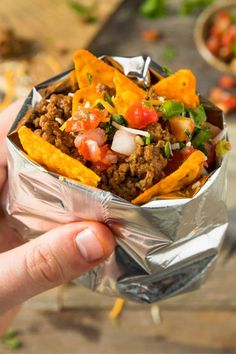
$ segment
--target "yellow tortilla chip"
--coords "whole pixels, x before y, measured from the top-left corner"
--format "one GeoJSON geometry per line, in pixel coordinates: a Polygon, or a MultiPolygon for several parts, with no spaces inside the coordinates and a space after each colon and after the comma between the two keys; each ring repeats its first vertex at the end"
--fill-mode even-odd
{"type": "Polygon", "coordinates": [[[186,106],[195,107],[199,104],[199,99],[196,93],[196,79],[194,75],[191,71],[186,69],[183,69],[176,72],[168,77],[161,80],[151,87],[151,91],[153,91],[159,96],[166,97],[164,98],[176,100],[184,103],[186,106]]]}
{"type": "Polygon", "coordinates": [[[140,101],[145,97],[146,93],[146,92],[124,75],[117,71],[116,71],[114,76],[114,80],[116,92],[116,95],[113,101],[117,109],[118,113],[125,116],[127,109],[133,104],[140,101]]]}
{"type": "Polygon", "coordinates": [[[79,106],[84,107],[85,103],[88,102],[90,103],[91,107],[93,106],[94,102],[100,99],[103,99],[102,95],[96,91],[94,87],[87,87],[76,91],[73,97],[72,110],[72,115],[76,115],[75,114],[78,110],[78,108],[79,106]]]}
{"type": "Polygon", "coordinates": [[[179,191],[166,194],[163,194],[157,197],[157,199],[175,199],[192,198],[199,192],[202,187],[206,182],[209,177],[209,175],[206,175],[199,179],[200,180],[195,181],[185,188],[179,191]]]}
{"type": "Polygon", "coordinates": [[[205,159],[205,155],[201,151],[197,150],[190,155],[187,160],[183,162],[183,163],[178,169],[168,176],[159,181],[159,182],[141,194],[132,201],[133,204],[138,205],[143,204],[151,200],[153,197],[179,191],[195,181],[199,176],[203,167],[205,159]]]}
{"type": "Polygon", "coordinates": [[[92,186],[96,186],[100,179],[94,172],[85,166],[79,161],[62,152],[54,146],[46,141],[42,138],[33,132],[28,128],[26,126],[22,126],[18,131],[19,138],[24,149],[27,153],[33,160],[41,165],[46,167],[50,171],[55,172],[61,175],[77,180],[81,182],[92,186]]]}
{"type": "Polygon", "coordinates": [[[102,61],[95,56],[87,50],[80,49],[74,53],[74,61],[77,80],[80,88],[92,86],[95,87],[98,83],[102,83],[112,88],[115,86],[113,80],[115,69],[102,61]]]}

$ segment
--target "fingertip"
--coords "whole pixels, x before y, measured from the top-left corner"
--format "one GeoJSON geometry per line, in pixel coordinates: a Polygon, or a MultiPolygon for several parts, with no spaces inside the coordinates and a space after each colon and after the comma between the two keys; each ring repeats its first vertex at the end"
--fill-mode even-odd
{"type": "Polygon", "coordinates": [[[96,235],[97,238],[101,244],[104,252],[104,256],[103,259],[105,259],[110,256],[113,251],[114,251],[116,244],[115,238],[111,231],[108,227],[101,223],[95,222],[93,222],[90,227],[96,235]]]}

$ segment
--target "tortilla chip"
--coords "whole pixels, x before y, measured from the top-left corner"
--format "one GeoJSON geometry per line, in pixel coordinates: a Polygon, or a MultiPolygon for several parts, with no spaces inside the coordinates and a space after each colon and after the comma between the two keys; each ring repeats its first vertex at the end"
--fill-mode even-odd
{"type": "Polygon", "coordinates": [[[41,165],[46,167],[50,171],[55,172],[63,176],[68,177],[74,179],[91,186],[96,186],[100,179],[94,172],[85,166],[79,161],[62,152],[54,146],[46,141],[42,138],[33,132],[28,128],[26,126],[22,126],[18,131],[19,138],[24,149],[31,158],[36,162],[41,165]]]}
{"type": "Polygon", "coordinates": [[[100,99],[103,99],[102,95],[96,91],[94,87],[87,87],[76,91],[73,97],[72,110],[72,115],[76,115],[75,114],[78,110],[78,108],[79,106],[84,107],[85,103],[88,102],[90,103],[91,107],[93,106],[94,102],[100,99]]]}
{"type": "Polygon", "coordinates": [[[116,92],[116,95],[113,101],[117,109],[118,114],[125,116],[127,109],[133,104],[140,101],[145,97],[146,93],[144,90],[143,90],[132,81],[124,75],[117,71],[116,71],[114,76],[114,80],[116,92]]]}
{"type": "Polygon", "coordinates": [[[190,155],[187,160],[185,160],[181,166],[175,171],[141,194],[132,201],[133,204],[138,205],[143,204],[151,200],[153,197],[179,191],[195,181],[199,176],[203,167],[205,160],[205,155],[201,151],[197,150],[190,155]]]}
{"type": "Polygon", "coordinates": [[[192,198],[197,194],[209,178],[209,175],[206,175],[197,181],[195,181],[185,188],[179,191],[166,194],[163,194],[157,197],[156,199],[175,199],[192,198]]]}
{"type": "Polygon", "coordinates": [[[112,88],[114,87],[113,77],[116,70],[112,67],[108,65],[101,60],[94,56],[93,54],[86,50],[81,49],[74,53],[74,61],[77,80],[80,88],[82,88],[91,86],[95,87],[98,83],[102,83],[112,88]]]}
{"type": "Polygon", "coordinates": [[[151,91],[153,91],[159,96],[166,97],[164,98],[176,100],[184,103],[186,106],[195,107],[199,104],[199,99],[196,93],[196,79],[194,75],[191,71],[186,69],[183,69],[176,72],[168,77],[161,80],[151,87],[151,91]]]}

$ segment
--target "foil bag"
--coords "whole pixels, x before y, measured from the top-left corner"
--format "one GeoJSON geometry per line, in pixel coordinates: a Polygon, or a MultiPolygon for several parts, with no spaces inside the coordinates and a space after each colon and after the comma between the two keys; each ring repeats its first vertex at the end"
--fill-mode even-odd
{"type": "MultiPolygon", "coordinates": [[[[226,187],[226,159],[220,162],[218,167],[211,175],[205,184],[193,198],[169,199],[155,199],[140,207],[133,205],[109,192],[87,186],[50,172],[32,161],[22,150],[15,130],[17,124],[22,118],[30,105],[34,106],[41,98],[41,92],[52,91],[58,92],[66,85],[71,69],[34,87],[27,98],[7,138],[8,152],[8,184],[5,202],[7,215],[12,226],[26,239],[33,238],[59,225],[82,220],[95,220],[107,224],[116,236],[117,246],[115,251],[106,262],[76,280],[94,291],[111,296],[119,296],[133,301],[151,303],[199,287],[218,256],[227,225],[227,215],[225,203],[226,187]]],[[[117,67],[140,86],[149,87],[159,74],[167,76],[161,67],[152,61],[150,57],[141,56],[129,58],[104,56],[102,59],[112,65],[117,67]]],[[[201,98],[207,111],[208,121],[223,128],[224,124],[223,114],[218,108],[201,98]]]]}

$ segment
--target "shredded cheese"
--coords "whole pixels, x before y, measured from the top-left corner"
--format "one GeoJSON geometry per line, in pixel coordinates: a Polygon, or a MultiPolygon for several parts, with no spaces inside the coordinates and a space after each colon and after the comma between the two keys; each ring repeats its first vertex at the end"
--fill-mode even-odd
{"type": "Polygon", "coordinates": [[[123,309],[125,304],[125,300],[121,298],[117,298],[114,305],[112,309],[109,313],[109,319],[113,320],[118,318],[120,315],[123,309]]]}

